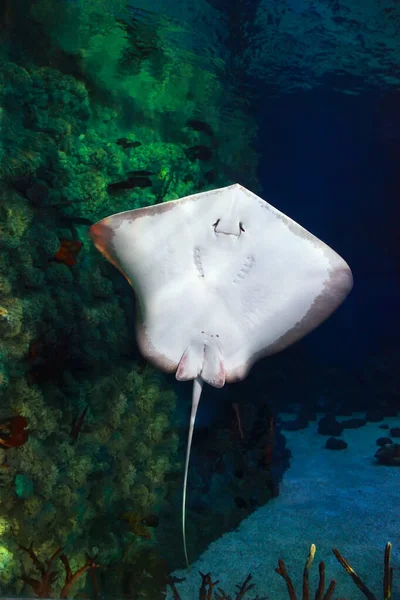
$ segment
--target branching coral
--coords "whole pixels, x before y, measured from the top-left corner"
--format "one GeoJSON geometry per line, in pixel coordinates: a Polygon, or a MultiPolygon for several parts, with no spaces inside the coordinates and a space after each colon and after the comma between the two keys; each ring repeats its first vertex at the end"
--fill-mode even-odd
{"type": "MultiPolygon", "coordinates": [[[[321,561],[319,565],[319,582],[316,594],[315,596],[316,600],[330,600],[336,587],[336,582],[332,580],[329,585],[325,594],[325,564],[321,561]]],[[[313,543],[310,548],[308,557],[305,564],[303,572],[303,586],[302,599],[307,600],[309,597],[309,570],[315,557],[316,547],[313,543]]],[[[297,600],[297,596],[291,579],[288,573],[283,559],[279,559],[279,566],[275,570],[286,582],[288,593],[290,600],[297,600]]]]}
{"type": "Polygon", "coordinates": [[[34,550],[32,542],[29,547],[20,546],[20,549],[26,552],[31,559],[33,564],[40,575],[40,579],[36,579],[30,576],[26,575],[21,576],[21,579],[31,587],[39,598],[54,598],[53,586],[58,576],[57,572],[53,569],[54,562],[58,557],[64,565],[65,573],[65,580],[64,584],[56,597],[62,599],[70,597],[71,589],[79,579],[86,571],[99,568],[100,566],[95,559],[87,555],[85,564],[73,573],[70,566],[68,558],[63,552],[63,548],[58,548],[45,563],[41,562],[34,550]]]}
{"type": "MultiPolygon", "coordinates": [[[[390,600],[392,597],[393,569],[390,564],[392,544],[388,542],[385,547],[384,560],[383,594],[383,600],[390,600]]],[[[354,582],[368,600],[377,600],[378,597],[373,594],[362,580],[357,574],[346,559],[342,556],[338,549],[332,549],[337,559],[351,577],[354,582]]]]}
{"type": "MultiPolygon", "coordinates": [[[[343,557],[338,549],[333,549],[333,553],[339,562],[345,569],[352,579],[368,600],[377,600],[377,596],[373,594],[344,557],[343,557]]],[[[384,563],[384,582],[383,589],[384,593],[383,600],[390,600],[392,593],[393,570],[390,564],[391,550],[392,546],[389,541],[385,546],[384,563]]],[[[320,561],[319,568],[319,582],[315,598],[317,600],[330,600],[336,587],[336,582],[332,580],[329,585],[327,590],[324,594],[325,584],[325,564],[320,561]]],[[[315,555],[316,547],[312,543],[303,573],[303,590],[302,599],[307,600],[309,597],[309,588],[308,573],[315,555]]],[[[297,598],[292,581],[288,574],[283,560],[280,560],[276,572],[283,577],[287,585],[288,593],[290,600],[297,600],[297,598]]]]}
{"type": "MultiPolygon", "coordinates": [[[[215,591],[212,590],[220,581],[213,582],[210,573],[204,574],[200,572],[202,580],[199,590],[199,600],[232,600],[234,598],[219,588],[215,591]]],[[[333,549],[333,553],[357,586],[368,600],[378,600],[378,597],[373,594],[347,561],[337,549],[333,549]]],[[[392,545],[389,541],[385,546],[384,563],[383,594],[383,600],[390,600],[392,596],[393,569],[390,564],[391,552],[392,545]]],[[[325,592],[325,563],[321,561],[319,565],[319,581],[315,595],[315,600],[331,600],[336,587],[336,582],[332,580],[325,592]]],[[[302,593],[302,600],[309,600],[310,596],[309,581],[309,572],[316,553],[316,545],[312,544],[303,570],[302,593]]],[[[285,562],[280,558],[278,566],[275,570],[285,581],[290,600],[297,600],[297,595],[291,578],[286,568],[285,562]]],[[[236,585],[237,590],[234,600],[242,600],[255,585],[250,582],[253,576],[249,574],[242,584],[236,585]]],[[[181,600],[181,596],[176,585],[185,580],[170,575],[168,583],[172,590],[173,600],[181,600]]],[[[268,600],[257,595],[253,600],[268,600]]]]}
{"type": "MultiPolygon", "coordinates": [[[[202,582],[199,589],[199,600],[241,600],[254,588],[254,584],[250,583],[252,578],[251,574],[248,575],[242,583],[235,586],[237,590],[234,598],[226,593],[223,589],[218,588],[214,592],[214,588],[218,585],[219,580],[213,582],[210,573],[204,574],[199,572],[202,579],[202,582]]],[[[172,590],[174,600],[182,600],[176,584],[185,580],[170,575],[168,583],[172,590]]],[[[257,595],[253,600],[267,600],[267,597],[261,597],[257,595]]]]}

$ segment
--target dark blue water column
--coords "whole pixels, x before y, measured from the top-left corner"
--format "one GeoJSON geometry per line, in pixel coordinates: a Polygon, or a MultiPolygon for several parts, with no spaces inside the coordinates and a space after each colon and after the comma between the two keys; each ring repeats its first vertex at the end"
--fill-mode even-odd
{"type": "Polygon", "coordinates": [[[331,246],[346,259],[353,271],[355,282],[353,291],[342,307],[320,328],[301,343],[305,351],[313,353],[317,362],[345,361],[348,365],[363,362],[369,357],[398,344],[400,331],[398,313],[400,302],[397,231],[399,192],[399,166],[394,149],[398,143],[384,100],[373,95],[351,96],[321,91],[283,98],[263,108],[260,118],[260,136],[259,149],[261,156],[260,174],[265,199],[308,229],[331,246]]]}

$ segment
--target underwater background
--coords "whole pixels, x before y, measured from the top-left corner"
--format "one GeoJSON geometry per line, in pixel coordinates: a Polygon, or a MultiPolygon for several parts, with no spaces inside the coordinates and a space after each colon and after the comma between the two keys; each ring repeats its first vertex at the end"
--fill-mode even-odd
{"type": "Polygon", "coordinates": [[[155,599],[248,600],[299,598],[400,598],[400,457],[399,303],[400,287],[399,196],[400,192],[400,4],[390,0],[0,0],[0,597],[155,599]],[[88,236],[89,226],[108,215],[172,200],[240,182],[339,252],[352,268],[355,285],[346,302],[320,328],[285,351],[257,363],[243,382],[204,389],[195,428],[188,485],[187,542],[192,567],[186,571],[181,536],[181,496],[192,383],[178,383],[143,360],[135,342],[135,297],[128,283],[96,250],[88,236]],[[302,572],[312,543],[317,545],[315,562],[326,561],[326,590],[318,588],[318,565],[313,563],[310,585],[302,572]],[[364,583],[354,581],[331,548],[347,559],[364,583]],[[393,584],[389,564],[387,542],[392,542],[393,584]],[[286,588],[288,571],[298,593],[286,588]],[[327,593],[330,579],[337,580],[337,590],[327,593]]]}

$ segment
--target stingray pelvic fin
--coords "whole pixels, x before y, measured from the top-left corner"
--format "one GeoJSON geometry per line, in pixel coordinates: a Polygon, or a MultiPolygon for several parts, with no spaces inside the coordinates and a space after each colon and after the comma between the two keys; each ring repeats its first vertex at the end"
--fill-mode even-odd
{"type": "Polygon", "coordinates": [[[205,350],[203,364],[201,374],[202,379],[211,386],[219,388],[224,386],[226,378],[222,355],[220,349],[212,344],[210,345],[206,345],[205,350]]]}
{"type": "Polygon", "coordinates": [[[224,386],[226,377],[225,372],[222,355],[218,347],[212,344],[208,344],[197,342],[187,347],[180,360],[176,373],[176,379],[179,381],[186,381],[194,379],[200,375],[203,381],[214,387],[220,388],[224,386]]]}
{"type": "Polygon", "coordinates": [[[187,551],[186,538],[186,531],[185,527],[186,521],[186,503],[187,481],[191,447],[197,410],[199,403],[203,385],[203,381],[200,377],[196,377],[193,383],[192,404],[189,429],[185,464],[183,490],[182,509],[182,528],[183,542],[186,564],[189,568],[189,563],[187,551]]]}
{"type": "Polygon", "coordinates": [[[176,379],[179,381],[186,381],[194,379],[199,375],[202,369],[204,354],[204,345],[200,343],[192,344],[187,347],[180,360],[176,373],[176,379]]]}

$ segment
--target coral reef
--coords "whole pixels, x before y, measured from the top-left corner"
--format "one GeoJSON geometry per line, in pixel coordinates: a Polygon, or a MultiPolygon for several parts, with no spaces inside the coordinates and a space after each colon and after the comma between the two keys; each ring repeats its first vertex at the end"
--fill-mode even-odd
{"type": "MultiPolygon", "coordinates": [[[[134,345],[134,299],[128,284],[96,253],[87,237],[88,225],[108,214],[160,202],[232,182],[243,172],[242,182],[256,190],[257,155],[249,148],[255,129],[252,120],[237,111],[229,120],[238,124],[227,137],[221,113],[227,94],[216,73],[195,62],[184,61],[166,33],[163,19],[137,19],[123,0],[56,2],[49,0],[18,0],[1,5],[0,143],[0,589],[12,595],[25,594],[36,578],[31,569],[51,556],[51,566],[55,564],[54,548],[64,548],[71,557],[67,572],[78,573],[89,554],[108,567],[107,578],[98,573],[103,592],[120,590],[137,557],[161,548],[168,493],[175,486],[167,476],[181,471],[175,392],[168,381],[143,364],[134,345]],[[35,565],[18,547],[30,548],[35,543],[35,565]],[[234,136],[236,150],[227,152],[234,136]]],[[[71,596],[86,585],[86,569],[75,585],[75,577],[67,590],[71,596]]],[[[154,561],[154,570],[164,561],[160,555],[154,561]]]]}

